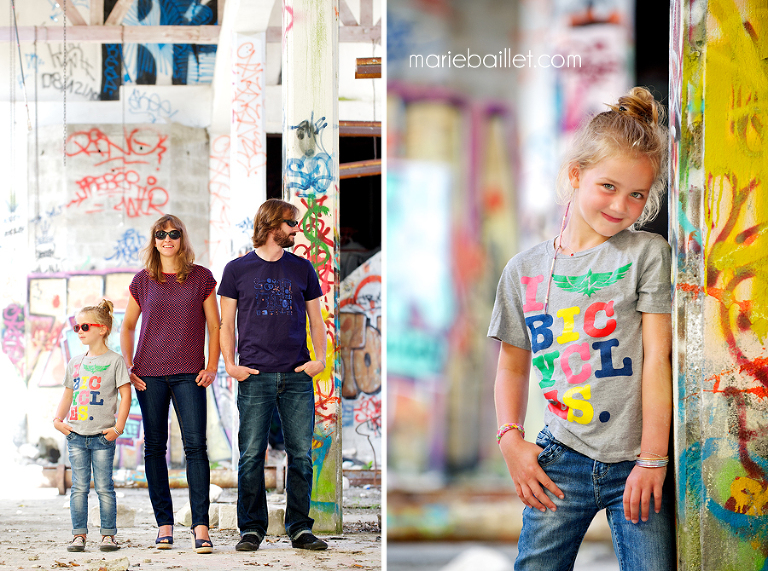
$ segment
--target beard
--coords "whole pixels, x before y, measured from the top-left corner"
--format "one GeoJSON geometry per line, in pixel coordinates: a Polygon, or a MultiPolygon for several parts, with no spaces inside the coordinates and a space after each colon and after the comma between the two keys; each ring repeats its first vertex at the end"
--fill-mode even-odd
{"type": "Polygon", "coordinates": [[[279,229],[274,233],[274,240],[276,244],[282,248],[288,248],[294,246],[295,241],[293,235],[286,233],[279,229]]]}

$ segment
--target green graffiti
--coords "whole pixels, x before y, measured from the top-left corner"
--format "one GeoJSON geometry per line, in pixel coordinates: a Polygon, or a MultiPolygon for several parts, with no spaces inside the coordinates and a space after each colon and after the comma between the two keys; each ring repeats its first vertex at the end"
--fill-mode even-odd
{"type": "Polygon", "coordinates": [[[319,201],[312,196],[307,198],[307,210],[301,221],[301,228],[304,235],[309,243],[308,258],[311,262],[320,276],[321,268],[327,264],[332,256],[330,247],[332,242],[329,244],[324,232],[325,224],[322,217],[330,215],[330,210],[319,201]]]}

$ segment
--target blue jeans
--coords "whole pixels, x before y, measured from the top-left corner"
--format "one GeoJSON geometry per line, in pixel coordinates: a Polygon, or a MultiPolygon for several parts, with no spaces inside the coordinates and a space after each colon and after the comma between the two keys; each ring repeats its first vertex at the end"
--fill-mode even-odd
{"type": "Polygon", "coordinates": [[[238,383],[237,403],[240,419],[238,438],[240,453],[238,469],[238,526],[242,535],[254,534],[263,539],[268,529],[268,515],[264,474],[264,464],[272,415],[276,406],[281,419],[288,464],[286,482],[287,505],[285,517],[285,532],[294,540],[302,531],[311,530],[314,522],[309,516],[313,472],[312,459],[312,443],[314,428],[314,392],[312,378],[304,372],[292,373],[260,373],[238,383]]]}
{"type": "Polygon", "coordinates": [[[672,490],[668,478],[664,488],[661,513],[655,513],[652,498],[648,521],[635,524],[624,518],[623,495],[626,481],[635,464],[631,461],[608,464],[592,460],[557,441],[545,427],[538,435],[537,444],[545,450],[539,455],[539,464],[565,495],[563,501],[549,494],[558,509],[554,512],[548,510],[544,513],[526,506],[523,513],[523,526],[518,545],[518,555],[515,565],[516,571],[549,571],[572,570],[580,545],[590,523],[599,510],[605,509],[621,571],[668,571],[676,568],[676,554],[672,516],[673,506],[672,490]]]}
{"type": "Polygon", "coordinates": [[[199,525],[209,526],[209,503],[210,469],[207,453],[206,429],[207,419],[206,389],[195,384],[196,374],[178,374],[161,377],[141,377],[147,388],[143,391],[136,391],[144,425],[145,468],[150,498],[158,526],[173,525],[174,519],[166,456],[168,436],[169,407],[172,401],[180,425],[186,460],[186,470],[192,517],[192,528],[199,525]]]}
{"type": "Polygon", "coordinates": [[[88,496],[90,489],[91,470],[93,473],[95,489],[99,499],[101,527],[100,531],[102,535],[113,535],[117,534],[116,523],[116,498],[112,476],[116,442],[107,440],[103,434],[84,436],[71,431],[66,437],[72,473],[72,485],[70,495],[70,510],[73,529],[72,535],[87,534],[88,506],[88,496]]]}

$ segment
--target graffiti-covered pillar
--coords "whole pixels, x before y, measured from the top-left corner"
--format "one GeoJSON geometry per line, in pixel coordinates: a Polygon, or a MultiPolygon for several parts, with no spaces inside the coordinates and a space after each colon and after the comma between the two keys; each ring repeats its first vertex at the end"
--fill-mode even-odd
{"type": "Polygon", "coordinates": [[[339,178],[338,165],[338,0],[283,0],[282,72],[283,94],[283,191],[285,198],[300,208],[302,234],[293,252],[309,259],[316,269],[323,292],[322,309],[327,329],[326,370],[314,379],[316,416],[313,449],[314,478],[311,516],[316,520],[315,529],[340,533],[342,529],[341,403],[340,398],[341,383],[340,356],[338,345],[339,318],[338,205],[339,178]]]}
{"type": "Polygon", "coordinates": [[[734,570],[768,570],[768,350],[768,140],[768,82],[766,62],[768,43],[768,14],[764,0],[746,0],[736,3],[724,0],[694,1],[673,0],[671,17],[670,118],[672,137],[670,196],[670,237],[677,256],[673,256],[674,312],[675,436],[679,570],[734,570]]]}

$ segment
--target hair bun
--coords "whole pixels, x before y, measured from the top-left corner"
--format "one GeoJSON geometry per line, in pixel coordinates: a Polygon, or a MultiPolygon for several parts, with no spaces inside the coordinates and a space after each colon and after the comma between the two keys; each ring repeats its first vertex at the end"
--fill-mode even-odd
{"type": "Polygon", "coordinates": [[[618,101],[618,105],[610,105],[611,109],[616,112],[628,115],[628,116],[651,125],[657,125],[663,112],[653,96],[648,90],[642,87],[635,87],[626,95],[620,97],[618,101]]]}
{"type": "Polygon", "coordinates": [[[114,303],[109,300],[105,298],[103,298],[101,302],[98,305],[98,307],[104,310],[111,316],[113,313],[114,303]]]}

